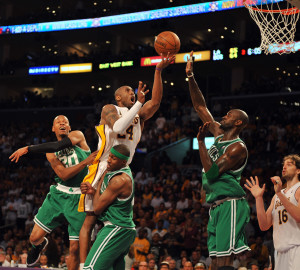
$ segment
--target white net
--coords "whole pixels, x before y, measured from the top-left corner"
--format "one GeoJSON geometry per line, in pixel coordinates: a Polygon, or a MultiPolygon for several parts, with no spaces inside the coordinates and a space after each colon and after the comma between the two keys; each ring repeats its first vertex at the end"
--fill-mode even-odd
{"type": "Polygon", "coordinates": [[[261,43],[260,47],[264,52],[266,54],[273,53],[277,53],[279,54],[295,52],[294,45],[295,44],[294,40],[296,29],[296,24],[299,18],[299,9],[293,6],[287,1],[274,0],[269,3],[267,3],[271,1],[264,0],[260,1],[250,0],[244,0],[244,4],[249,11],[251,16],[258,26],[260,30],[261,34],[261,43]]]}

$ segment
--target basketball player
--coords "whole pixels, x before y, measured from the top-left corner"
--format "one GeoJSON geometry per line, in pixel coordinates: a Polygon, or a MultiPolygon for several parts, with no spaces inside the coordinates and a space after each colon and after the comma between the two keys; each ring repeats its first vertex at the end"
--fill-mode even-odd
{"type": "Polygon", "coordinates": [[[109,269],[118,270],[125,270],[125,263],[124,256],[128,253],[130,246],[134,241],[136,235],[135,226],[133,219],[134,182],[131,171],[127,163],[131,156],[129,149],[126,145],[120,144],[111,148],[107,161],[107,167],[102,175],[98,185],[97,192],[88,181],[83,189],[85,193],[94,195],[93,200],[94,212],[105,225],[98,234],[94,244],[89,252],[83,269],[90,270],[105,270],[109,269]]]}
{"type": "Polygon", "coordinates": [[[300,199],[300,155],[289,155],[284,157],[283,161],[282,178],[286,180],[287,184],[286,188],[282,190],[282,182],[279,176],[271,177],[271,180],[274,185],[275,194],[267,211],[265,211],[263,198],[263,194],[265,190],[265,183],[260,189],[258,178],[257,176],[249,178],[251,181],[247,180],[245,186],[252,194],[255,198],[256,204],[258,222],[261,230],[266,232],[273,224],[273,237],[275,250],[277,251],[277,258],[275,262],[275,270],[279,270],[283,269],[288,270],[295,270],[299,269],[300,263],[300,207],[299,203],[300,199]]]}
{"type": "MultiPolygon", "coordinates": [[[[152,98],[143,105],[145,101],[145,96],[149,90],[145,91],[146,85],[139,81],[137,97],[139,101],[135,102],[135,95],[133,89],[128,86],[122,86],[115,91],[115,98],[117,106],[110,104],[103,107],[101,115],[100,125],[95,128],[99,137],[99,141],[98,148],[99,152],[92,166],[89,167],[89,173],[86,177],[81,185],[84,188],[86,182],[92,183],[93,188],[97,189],[97,185],[107,165],[107,160],[111,147],[117,144],[123,144],[127,145],[130,151],[130,157],[128,161],[129,166],[135,152],[135,149],[140,139],[142,130],[145,121],[152,117],[159,107],[162,98],[163,88],[161,74],[162,70],[168,66],[175,58],[175,56],[169,57],[169,53],[166,58],[162,57],[162,61],[156,65],[152,94],[152,98]]],[[[82,270],[90,245],[91,231],[96,221],[96,217],[93,211],[92,194],[85,194],[83,193],[80,200],[78,211],[87,213],[85,220],[80,232],[80,267],[82,270]]]]}
{"type": "Polygon", "coordinates": [[[203,167],[202,186],[205,191],[207,202],[212,204],[210,211],[210,216],[207,229],[208,233],[208,246],[209,254],[212,258],[212,270],[220,269],[228,267],[223,269],[233,269],[233,255],[250,249],[246,242],[244,231],[245,226],[249,220],[250,216],[250,212],[248,204],[244,197],[245,193],[243,189],[239,184],[242,171],[246,165],[248,154],[247,149],[243,141],[239,138],[239,134],[248,123],[248,116],[244,111],[236,109],[229,111],[222,119],[220,123],[216,122],[207,107],[203,95],[198,86],[193,73],[193,63],[191,60],[194,52],[191,52],[189,61],[186,66],[186,73],[189,80],[189,90],[194,108],[205,125],[199,128],[199,132],[197,136],[199,147],[200,158],[203,167]],[[205,134],[208,130],[214,135],[215,139],[214,143],[208,151],[207,150],[204,142],[205,134]]]}
{"type": "Polygon", "coordinates": [[[85,213],[78,213],[77,209],[80,196],[80,184],[84,178],[88,171],[88,165],[92,163],[98,152],[91,153],[84,136],[82,132],[77,130],[70,132],[71,128],[67,117],[60,115],[54,119],[52,130],[55,134],[57,138],[57,142],[52,142],[31,146],[27,146],[19,149],[10,156],[11,161],[17,162],[21,156],[30,153],[47,153],[46,156],[56,174],[55,179],[58,185],[52,185],[46,198],[34,219],[35,224],[30,236],[30,241],[32,246],[27,258],[27,265],[32,266],[38,262],[41,252],[46,248],[48,241],[45,236],[57,227],[64,224],[67,219],[70,244],[70,257],[68,269],[78,269],[79,263],[79,233],[85,217],[85,213]]]}

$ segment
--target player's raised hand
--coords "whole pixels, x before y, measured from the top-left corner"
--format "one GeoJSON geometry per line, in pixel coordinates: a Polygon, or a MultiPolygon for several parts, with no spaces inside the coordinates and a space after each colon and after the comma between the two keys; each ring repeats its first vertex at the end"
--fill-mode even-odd
{"type": "Polygon", "coordinates": [[[93,162],[95,159],[99,151],[100,150],[97,150],[92,153],[85,159],[86,165],[90,165],[94,163],[93,162]]]}
{"type": "Polygon", "coordinates": [[[204,141],[206,134],[208,133],[209,127],[211,123],[212,122],[208,122],[204,123],[204,125],[199,127],[199,130],[197,136],[197,140],[200,141],[204,141]]]}
{"type": "Polygon", "coordinates": [[[168,56],[163,56],[163,54],[161,54],[161,56],[162,60],[156,65],[156,69],[160,71],[161,71],[165,68],[171,63],[175,61],[175,55],[170,55],[169,51],[167,55],[168,56]]]}
{"type": "Polygon", "coordinates": [[[274,185],[274,189],[275,193],[277,193],[281,192],[282,186],[282,182],[279,176],[274,176],[270,178],[272,179],[271,180],[274,185]]]}
{"type": "Polygon", "coordinates": [[[94,195],[95,191],[96,191],[91,185],[89,182],[82,182],[80,185],[80,189],[82,194],[90,194],[94,195]]]}
{"type": "Polygon", "coordinates": [[[265,184],[263,184],[262,188],[260,188],[259,183],[258,177],[256,176],[255,175],[255,179],[252,177],[250,177],[250,180],[246,179],[247,184],[244,184],[244,187],[250,191],[255,198],[262,197],[265,190],[265,184]]]}
{"type": "Polygon", "coordinates": [[[189,58],[186,65],[186,75],[189,77],[193,76],[193,51],[191,51],[190,54],[189,58]]]}
{"type": "Polygon", "coordinates": [[[18,162],[20,157],[28,153],[28,146],[25,147],[21,148],[20,148],[13,153],[9,158],[11,161],[12,162],[14,162],[14,160],[16,164],[18,162]]]}
{"type": "Polygon", "coordinates": [[[137,100],[143,104],[145,102],[145,98],[146,94],[150,91],[149,90],[145,90],[146,88],[146,84],[142,84],[144,83],[141,81],[139,81],[138,89],[137,94],[137,100]]]}

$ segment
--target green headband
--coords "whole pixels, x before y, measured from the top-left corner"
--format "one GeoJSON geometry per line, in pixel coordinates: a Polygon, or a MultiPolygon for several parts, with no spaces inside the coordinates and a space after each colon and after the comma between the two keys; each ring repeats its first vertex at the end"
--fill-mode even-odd
{"type": "Polygon", "coordinates": [[[110,152],[118,158],[124,160],[128,161],[129,157],[126,156],[120,153],[116,150],[113,148],[111,148],[110,152]]]}

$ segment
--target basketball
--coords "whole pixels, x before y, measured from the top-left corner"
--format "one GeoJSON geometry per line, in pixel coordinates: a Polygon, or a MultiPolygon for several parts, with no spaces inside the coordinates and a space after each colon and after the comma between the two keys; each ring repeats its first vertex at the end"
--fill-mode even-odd
{"type": "Polygon", "coordinates": [[[168,52],[170,52],[170,56],[175,54],[178,53],[178,52],[180,48],[180,40],[178,36],[174,33],[170,31],[163,31],[165,32],[161,32],[158,36],[155,37],[154,47],[156,51],[159,55],[163,54],[163,56],[166,56],[168,52]]]}

